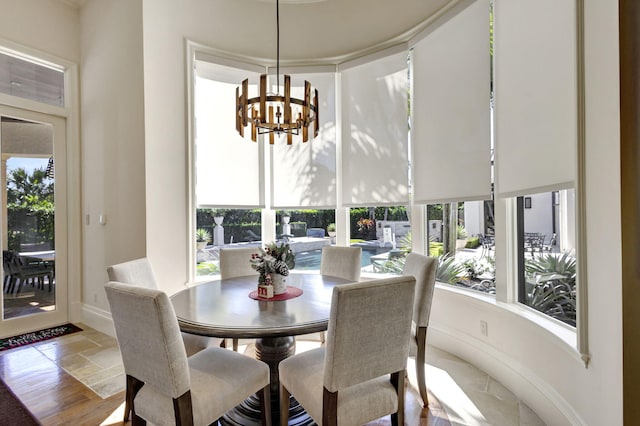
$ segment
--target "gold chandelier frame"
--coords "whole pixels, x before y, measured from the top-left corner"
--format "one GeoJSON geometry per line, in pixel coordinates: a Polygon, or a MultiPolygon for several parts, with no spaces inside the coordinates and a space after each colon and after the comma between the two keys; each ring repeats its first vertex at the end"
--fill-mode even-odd
{"type": "Polygon", "coordinates": [[[284,94],[280,96],[279,65],[279,0],[276,1],[277,41],[277,69],[276,73],[277,85],[277,94],[267,94],[267,75],[263,73],[260,77],[259,96],[248,98],[248,78],[243,81],[241,87],[236,87],[236,130],[244,138],[244,128],[251,123],[251,139],[256,143],[258,134],[269,134],[269,144],[274,144],[274,135],[287,134],[287,145],[292,145],[293,136],[302,134],[302,141],[306,143],[309,139],[309,127],[313,124],[313,136],[317,137],[319,130],[319,113],[318,90],[314,89],[313,100],[311,96],[311,84],[305,80],[304,89],[304,99],[292,98],[290,94],[291,90],[291,80],[289,75],[284,75],[284,94]]]}

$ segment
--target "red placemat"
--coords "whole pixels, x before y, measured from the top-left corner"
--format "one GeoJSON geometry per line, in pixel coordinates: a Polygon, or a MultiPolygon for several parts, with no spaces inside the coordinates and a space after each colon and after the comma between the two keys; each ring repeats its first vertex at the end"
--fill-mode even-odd
{"type": "Polygon", "coordinates": [[[249,297],[256,300],[267,301],[281,301],[291,299],[299,296],[303,294],[302,289],[296,287],[288,286],[286,292],[278,295],[274,295],[274,297],[270,298],[266,298],[258,296],[258,291],[257,289],[253,291],[249,294],[249,297]]]}

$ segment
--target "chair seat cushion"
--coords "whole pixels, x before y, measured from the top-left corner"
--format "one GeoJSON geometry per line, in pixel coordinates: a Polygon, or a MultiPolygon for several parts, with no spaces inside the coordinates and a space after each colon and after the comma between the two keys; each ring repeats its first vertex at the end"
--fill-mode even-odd
{"type": "Polygon", "coordinates": [[[189,357],[201,351],[210,347],[219,347],[223,339],[219,339],[205,336],[201,336],[188,333],[181,333],[185,347],[186,352],[188,357],[189,357]]]}
{"type": "MultiPolygon", "coordinates": [[[[296,399],[318,424],[322,424],[322,410],[325,348],[318,348],[293,356],[281,362],[279,366],[280,382],[290,393],[294,394],[296,399]]],[[[379,418],[397,409],[398,401],[395,389],[389,380],[389,376],[384,376],[341,390],[338,395],[338,425],[360,425],[379,418]]]]}
{"type": "MultiPolygon", "coordinates": [[[[269,384],[269,369],[266,364],[249,357],[229,350],[218,348],[208,348],[194,355],[188,359],[191,381],[191,396],[195,425],[208,425],[212,423],[229,410],[240,403],[249,396],[269,384]]],[[[161,394],[158,390],[149,385],[144,385],[137,395],[134,402],[136,413],[147,421],[156,425],[173,425],[175,418],[171,396],[161,394]]]]}

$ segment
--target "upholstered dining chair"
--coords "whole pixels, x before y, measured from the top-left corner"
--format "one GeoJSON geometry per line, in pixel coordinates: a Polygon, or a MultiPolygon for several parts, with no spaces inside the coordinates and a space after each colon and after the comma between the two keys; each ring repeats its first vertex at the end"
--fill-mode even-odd
{"type": "Polygon", "coordinates": [[[251,267],[250,260],[251,255],[259,252],[257,246],[250,246],[252,247],[238,248],[222,248],[219,250],[220,272],[221,279],[227,279],[241,276],[258,275],[258,272],[251,267]]]}
{"type": "Polygon", "coordinates": [[[426,337],[435,284],[435,280],[438,262],[436,258],[430,257],[415,253],[409,253],[406,259],[403,271],[403,275],[408,276],[413,276],[416,280],[416,292],[413,310],[413,321],[410,345],[410,356],[415,357],[416,373],[419,391],[423,402],[423,407],[428,407],[428,400],[425,377],[426,345],[426,337]]]}
{"type": "Polygon", "coordinates": [[[320,274],[338,277],[353,281],[359,281],[361,270],[361,261],[362,251],[361,247],[326,246],[322,248],[320,274]]]}
{"type": "MultiPolygon", "coordinates": [[[[147,257],[112,265],[107,268],[107,272],[109,280],[132,285],[137,285],[148,288],[158,289],[157,281],[151,264],[147,257]]],[[[208,347],[215,346],[220,346],[222,339],[218,339],[186,333],[182,333],[183,340],[188,357],[208,347]]]]}
{"type": "Polygon", "coordinates": [[[409,346],[415,285],[415,279],[409,275],[389,278],[336,286],[333,290],[326,345],[322,347],[298,354],[284,360],[279,365],[281,426],[287,425],[289,398],[292,394],[318,425],[361,425],[391,413],[392,425],[404,425],[404,385],[409,346]]]}
{"type": "MultiPolygon", "coordinates": [[[[147,258],[141,258],[109,266],[107,270],[108,277],[110,281],[116,281],[124,284],[135,285],[152,289],[158,289],[156,278],[151,264],[147,258]]],[[[187,356],[191,356],[209,347],[215,347],[219,346],[225,341],[218,339],[186,333],[181,333],[187,356]]],[[[124,422],[128,422],[131,409],[130,405],[125,404],[124,422]]],[[[129,401],[129,396],[133,390],[127,380],[126,389],[126,400],[129,401]]]]}
{"type": "MultiPolygon", "coordinates": [[[[252,247],[236,248],[221,248],[219,251],[220,277],[222,280],[241,276],[258,275],[258,272],[251,267],[250,260],[251,255],[259,253],[259,246],[250,246],[252,247]]],[[[232,347],[234,351],[238,351],[238,339],[234,338],[232,341],[232,347]]]]}
{"type": "MultiPolygon", "coordinates": [[[[355,282],[360,280],[361,268],[361,259],[362,251],[361,247],[326,246],[322,248],[320,274],[325,275],[333,276],[349,280],[355,282]]],[[[321,331],[319,334],[321,344],[325,344],[325,332],[321,331]]]]}
{"type": "Polygon", "coordinates": [[[149,422],[156,425],[209,425],[216,421],[226,412],[254,393],[259,392],[263,426],[271,424],[269,369],[266,364],[253,358],[220,348],[208,348],[188,358],[183,345],[176,316],[168,296],[163,291],[110,281],[105,286],[127,379],[133,390],[130,401],[134,425],[149,422]]]}

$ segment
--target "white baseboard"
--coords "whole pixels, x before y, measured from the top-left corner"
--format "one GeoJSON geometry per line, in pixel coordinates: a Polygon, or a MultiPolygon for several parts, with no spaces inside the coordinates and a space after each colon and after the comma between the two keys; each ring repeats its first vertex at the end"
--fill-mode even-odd
{"type": "Polygon", "coordinates": [[[586,425],[570,404],[552,387],[542,380],[533,372],[515,360],[505,356],[501,351],[471,336],[458,332],[443,329],[430,325],[427,337],[429,344],[459,357],[484,371],[512,391],[516,396],[530,407],[547,425],[586,425]]]}
{"type": "Polygon", "coordinates": [[[84,304],[82,307],[82,317],[81,322],[94,329],[111,336],[115,338],[115,331],[110,312],[97,308],[93,306],[84,304]]]}

